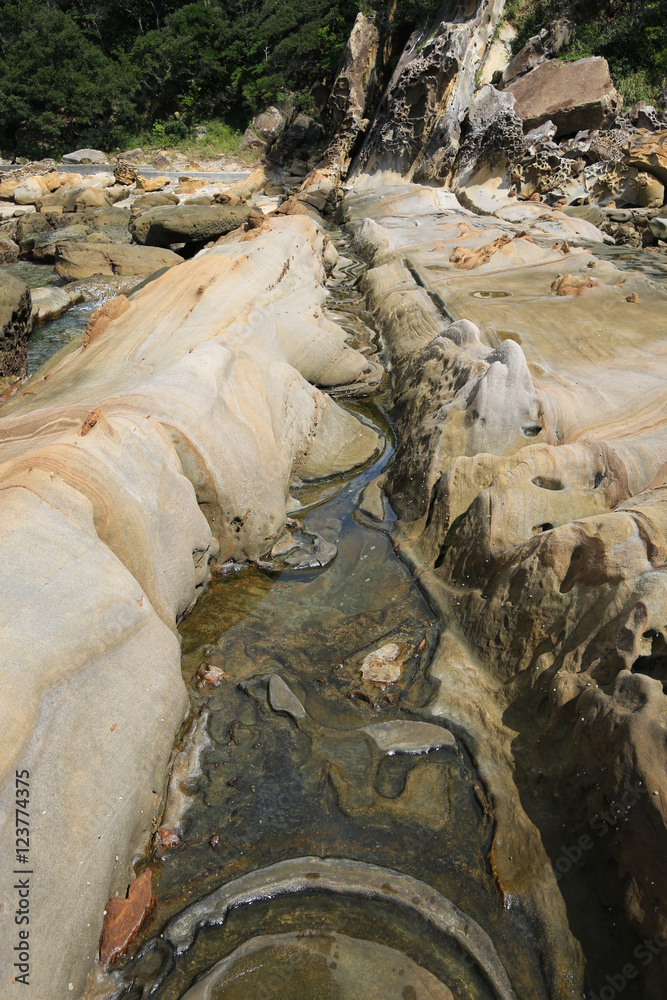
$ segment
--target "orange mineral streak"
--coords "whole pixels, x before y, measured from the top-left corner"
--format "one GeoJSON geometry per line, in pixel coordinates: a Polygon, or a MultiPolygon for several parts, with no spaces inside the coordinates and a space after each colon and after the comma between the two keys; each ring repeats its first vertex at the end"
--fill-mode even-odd
{"type": "Polygon", "coordinates": [[[129,886],[127,898],[111,897],[107,903],[100,945],[100,964],[105,968],[126,953],[130,945],[137,935],[144,922],[154,907],[156,901],[152,891],[152,872],[147,870],[129,886]]]}

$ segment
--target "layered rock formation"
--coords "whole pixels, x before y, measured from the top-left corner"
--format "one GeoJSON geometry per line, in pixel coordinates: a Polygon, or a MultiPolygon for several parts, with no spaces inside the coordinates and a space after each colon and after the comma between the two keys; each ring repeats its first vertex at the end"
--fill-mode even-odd
{"type": "MultiPolygon", "coordinates": [[[[609,970],[609,940],[627,962],[638,942],[665,934],[667,912],[660,898],[667,823],[662,804],[667,786],[665,739],[665,475],[664,343],[659,333],[667,292],[640,273],[620,270],[575,244],[597,238],[593,226],[537,205],[507,201],[489,218],[473,217],[431,189],[411,187],[375,191],[371,179],[346,198],[346,214],[358,247],[373,260],[363,284],[393,364],[398,447],[382,483],[400,520],[399,549],[449,624],[433,669],[441,681],[440,711],[467,728],[477,762],[494,790],[497,823],[494,863],[507,893],[516,892],[545,921],[547,941],[565,915],[589,960],[589,986],[594,989],[609,970]],[[591,851],[580,871],[566,849],[583,835],[591,851]],[[598,937],[605,906],[624,911],[628,927],[607,926],[598,937]]],[[[665,971],[661,952],[646,972],[646,997],[660,997],[665,971]]],[[[571,951],[571,972],[579,966],[571,951]]]]}
{"type": "MultiPolygon", "coordinates": [[[[175,626],[208,582],[210,561],[259,559],[284,531],[290,484],[336,472],[366,461],[376,449],[376,435],[311,384],[360,386],[376,374],[372,363],[346,345],[344,332],[324,317],[323,236],[307,218],[274,220],[268,227],[243,233],[146,285],[129,299],[121,296],[105,304],[91,318],[86,335],[57,354],[3,409],[0,420],[0,516],[2,600],[2,832],[8,848],[2,860],[2,940],[11,941],[13,932],[14,825],[15,771],[30,772],[30,876],[34,902],[29,938],[40,951],[29,980],[36,997],[60,997],[81,989],[97,948],[105,901],[110,891],[125,896],[130,861],[146,842],[160,810],[165,772],[176,729],[188,711],[175,626]]],[[[12,951],[2,951],[2,976],[10,982],[12,951]]]]}

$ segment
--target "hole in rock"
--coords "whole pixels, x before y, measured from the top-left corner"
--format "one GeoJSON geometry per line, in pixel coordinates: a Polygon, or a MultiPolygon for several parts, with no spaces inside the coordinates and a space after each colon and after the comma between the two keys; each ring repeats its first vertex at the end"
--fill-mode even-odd
{"type": "Polygon", "coordinates": [[[542,431],[542,427],[537,424],[529,425],[522,427],[522,433],[527,437],[535,437],[539,435],[542,431]]]}
{"type": "Polygon", "coordinates": [[[470,293],[471,297],[484,298],[491,298],[511,297],[511,293],[509,292],[497,290],[478,290],[470,293]]]}
{"type": "Polygon", "coordinates": [[[595,473],[593,489],[597,489],[600,486],[604,479],[604,474],[600,472],[595,473]]]}
{"type": "Polygon", "coordinates": [[[632,665],[632,672],[640,673],[657,680],[662,684],[663,690],[667,691],[667,644],[661,634],[653,630],[649,630],[643,634],[642,648],[648,650],[646,654],[638,657],[632,665]]]}
{"type": "Polygon", "coordinates": [[[560,479],[554,477],[538,476],[530,480],[534,485],[540,488],[552,491],[560,491],[566,488],[560,479]]]}
{"type": "Polygon", "coordinates": [[[537,534],[554,529],[554,524],[547,522],[544,523],[539,525],[534,526],[532,530],[533,534],[537,534]]]}

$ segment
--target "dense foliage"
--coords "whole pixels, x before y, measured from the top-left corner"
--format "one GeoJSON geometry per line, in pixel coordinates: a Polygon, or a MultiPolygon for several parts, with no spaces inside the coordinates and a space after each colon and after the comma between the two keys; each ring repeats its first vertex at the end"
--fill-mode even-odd
{"type": "MultiPolygon", "coordinates": [[[[61,151],[76,144],[113,148],[128,144],[138,132],[148,130],[166,142],[184,138],[193,122],[217,118],[242,126],[256,110],[289,95],[303,110],[313,110],[312,86],[328,87],[339,68],[356,12],[370,8],[366,0],[69,0],[0,0],[0,148],[34,155],[61,151]]],[[[397,22],[399,30],[433,15],[439,4],[433,1],[399,0],[397,22]]],[[[389,0],[372,6],[386,11],[396,6],[389,0]]]]}
{"type": "Polygon", "coordinates": [[[615,84],[623,96],[626,108],[641,99],[655,101],[659,99],[667,82],[667,0],[507,0],[505,11],[507,18],[520,30],[516,45],[521,45],[530,37],[555,18],[566,17],[574,23],[573,40],[562,56],[570,60],[596,55],[606,57],[615,84]]]}

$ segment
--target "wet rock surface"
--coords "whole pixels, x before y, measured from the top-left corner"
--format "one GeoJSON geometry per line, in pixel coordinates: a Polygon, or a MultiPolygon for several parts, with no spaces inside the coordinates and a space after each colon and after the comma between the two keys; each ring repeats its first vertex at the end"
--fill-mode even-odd
{"type": "Polygon", "coordinates": [[[358,382],[373,369],[365,357],[347,345],[345,332],[324,316],[323,236],[308,219],[276,221],[244,242],[228,243],[186,264],[183,283],[174,283],[169,270],[96,321],[86,344],[79,336],[5,403],[0,421],[0,473],[3,495],[2,628],[3,715],[15,723],[3,731],[3,804],[13,795],[13,769],[27,766],[45,807],[33,832],[40,909],[33,932],[45,944],[34,987],[44,995],[65,995],[69,981],[80,989],[96,952],[106,898],[126,893],[130,858],[145,845],[159,812],[172,742],[187,705],[174,626],[209,582],[211,559],[257,560],[271,547],[286,518],[286,498],[293,479],[300,483],[367,462],[376,450],[377,434],[308,383],[295,364],[317,380],[358,382]],[[97,774],[82,811],[77,773],[97,774]],[[26,672],[36,679],[33,698],[17,697],[26,672]],[[18,526],[29,525],[35,545],[27,550],[18,526]],[[65,894],[72,901],[63,920],[60,902],[65,894]],[[37,865],[41,853],[58,862],[37,865]],[[64,836],[70,846],[66,853],[57,848],[64,836]]]}
{"type": "MultiPolygon", "coordinates": [[[[513,780],[496,762],[476,758],[483,773],[495,772],[497,838],[494,863],[505,888],[535,898],[536,867],[527,885],[517,862],[519,828],[538,856],[534,836],[537,828],[549,856],[541,891],[552,900],[550,912],[541,911],[549,934],[565,915],[585,951],[589,988],[594,991],[617,963],[608,942],[631,963],[635,945],[663,933],[665,915],[654,890],[663,874],[653,865],[649,877],[645,857],[662,857],[665,832],[660,803],[666,775],[662,738],[665,699],[660,665],[666,589],[663,574],[664,387],[659,319],[667,293],[663,283],[596,257],[580,238],[595,239],[593,231],[567,231],[578,219],[526,203],[498,209],[495,218],[467,217],[460,209],[426,218],[421,214],[433,200],[431,191],[377,192],[363,186],[348,198],[347,214],[373,264],[362,281],[375,319],[387,338],[395,372],[396,454],[381,481],[398,516],[398,546],[432,601],[455,621],[468,653],[446,631],[433,662],[449,717],[465,718],[471,738],[478,710],[493,729],[488,699],[474,705],[494,677],[503,723],[513,729],[513,780]],[[565,851],[563,828],[590,838],[577,866],[565,851]],[[461,683],[452,668],[458,657],[479,662],[479,679],[461,683]],[[632,804],[618,813],[617,803],[632,789],[632,804]]],[[[658,998],[663,960],[658,957],[639,988],[658,998]]]]}

